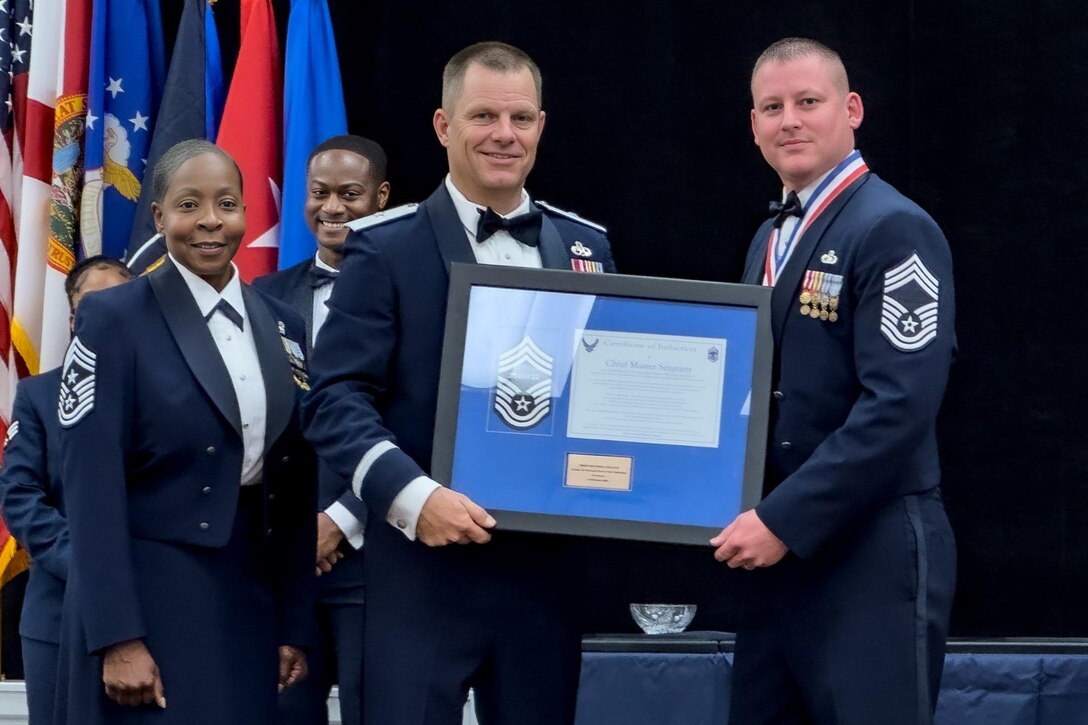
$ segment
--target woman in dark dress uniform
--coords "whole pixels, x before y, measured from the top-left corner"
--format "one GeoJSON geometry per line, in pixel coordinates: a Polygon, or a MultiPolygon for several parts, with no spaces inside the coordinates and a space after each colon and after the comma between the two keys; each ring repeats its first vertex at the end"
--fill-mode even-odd
{"type": "Polygon", "coordinates": [[[245,230],[241,175],[232,159],[211,143],[196,140],[179,143],[164,154],[153,172],[155,220],[170,255],[146,277],[87,299],[77,314],[76,335],[66,355],[58,407],[65,484],[73,557],[62,635],[62,671],[57,720],[71,724],[128,723],[207,725],[273,722],[277,693],[306,674],[304,650],[312,641],[313,565],[315,493],[313,460],[297,429],[297,392],[306,385],[304,324],[289,308],[241,283],[232,261],[245,230]]]}

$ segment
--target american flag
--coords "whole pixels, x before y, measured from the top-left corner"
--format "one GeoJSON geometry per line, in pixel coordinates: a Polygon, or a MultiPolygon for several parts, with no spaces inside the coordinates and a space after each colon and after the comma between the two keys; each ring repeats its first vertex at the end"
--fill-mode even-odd
{"type": "MultiPolygon", "coordinates": [[[[15,385],[20,374],[26,374],[26,368],[18,366],[11,336],[14,282],[17,253],[16,231],[23,170],[21,150],[24,146],[27,110],[27,76],[29,67],[33,24],[32,0],[0,0],[0,98],[4,99],[0,107],[0,218],[0,357],[0,435],[6,435],[11,416],[15,385]]],[[[0,586],[25,567],[25,552],[16,552],[14,539],[0,519],[0,586]]]]}

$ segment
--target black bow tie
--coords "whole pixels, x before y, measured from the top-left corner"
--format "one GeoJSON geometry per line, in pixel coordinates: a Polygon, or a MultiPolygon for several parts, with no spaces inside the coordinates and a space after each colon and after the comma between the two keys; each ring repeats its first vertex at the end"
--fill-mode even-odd
{"type": "Polygon", "coordinates": [[[309,271],[309,280],[311,289],[318,289],[334,282],[338,277],[338,273],[319,267],[315,264],[311,264],[309,271]]]}
{"type": "Polygon", "coordinates": [[[785,202],[771,201],[768,210],[769,214],[776,215],[773,225],[776,228],[780,228],[789,216],[803,217],[803,209],[798,196],[795,191],[790,191],[787,196],[785,202]]]}
{"type": "Polygon", "coordinates": [[[528,212],[519,216],[507,219],[500,216],[490,208],[482,212],[478,223],[476,241],[481,243],[500,230],[505,230],[518,241],[528,246],[537,247],[541,228],[542,213],[539,209],[534,207],[528,212]]]}
{"type": "Polygon", "coordinates": [[[216,306],[206,315],[205,320],[209,321],[216,312],[220,312],[238,327],[239,330],[244,330],[244,325],[242,316],[226,299],[220,299],[216,306]]]}

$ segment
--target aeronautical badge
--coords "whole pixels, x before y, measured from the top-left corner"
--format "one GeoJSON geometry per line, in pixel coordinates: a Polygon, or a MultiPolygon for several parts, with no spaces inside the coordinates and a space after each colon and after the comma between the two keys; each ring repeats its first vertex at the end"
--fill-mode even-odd
{"type": "Polygon", "coordinates": [[[278,326],[281,331],[281,341],[287,354],[290,365],[292,369],[293,378],[296,384],[301,390],[306,391],[310,389],[303,350],[299,344],[286,336],[283,332],[285,327],[283,322],[279,322],[278,326]]]}
{"type": "Polygon", "coordinates": [[[570,248],[572,254],[578,257],[588,258],[592,256],[592,250],[584,245],[579,241],[576,240],[570,248]]]}
{"type": "Polygon", "coordinates": [[[14,420],[9,426],[2,446],[5,448],[8,444],[19,432],[19,420],[14,420]]]}
{"type": "Polygon", "coordinates": [[[838,257],[835,251],[833,249],[821,255],[820,260],[823,264],[833,265],[838,262],[838,257]]]}
{"type": "Polygon", "coordinates": [[[885,272],[881,330],[886,339],[897,349],[907,352],[921,350],[937,336],[939,280],[931,274],[915,252],[906,260],[885,272]]]}
{"type": "Polygon", "coordinates": [[[95,408],[96,354],[88,349],[77,336],[71,343],[65,356],[58,402],[58,418],[61,425],[66,428],[74,426],[95,408]]]}
{"type": "Polygon", "coordinates": [[[494,405],[495,410],[504,423],[515,430],[524,431],[534,427],[547,417],[551,410],[553,358],[541,350],[529,337],[525,337],[519,344],[499,356],[494,405]]]}

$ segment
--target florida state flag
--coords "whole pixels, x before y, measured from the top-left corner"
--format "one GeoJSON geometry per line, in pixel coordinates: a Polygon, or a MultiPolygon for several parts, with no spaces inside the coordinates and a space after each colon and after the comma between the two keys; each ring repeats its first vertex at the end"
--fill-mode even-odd
{"type": "Polygon", "coordinates": [[[243,280],[247,282],[259,276],[276,270],[278,256],[281,161],[282,73],[277,34],[271,0],[241,0],[241,44],[216,143],[235,158],[242,171],[247,230],[235,259],[243,280]]]}

